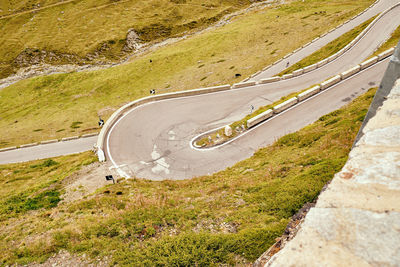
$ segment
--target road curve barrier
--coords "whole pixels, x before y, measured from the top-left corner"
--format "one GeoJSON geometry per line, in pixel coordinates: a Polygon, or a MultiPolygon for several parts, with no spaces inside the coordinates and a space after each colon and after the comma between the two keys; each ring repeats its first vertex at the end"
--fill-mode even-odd
{"type": "Polygon", "coordinates": [[[300,69],[299,69],[295,71],[292,72],[293,76],[295,77],[300,75],[304,73],[304,69],[302,68],[300,69]]]}
{"type": "Polygon", "coordinates": [[[365,69],[374,64],[378,61],[378,57],[376,56],[374,57],[373,57],[365,61],[360,64],[361,70],[365,69]]]}
{"type": "Polygon", "coordinates": [[[244,87],[248,87],[256,85],[256,82],[254,81],[248,81],[250,82],[246,82],[236,83],[232,85],[232,89],[242,88],[244,87]]]}
{"type": "Polygon", "coordinates": [[[346,79],[351,76],[359,72],[361,69],[360,65],[358,65],[348,70],[341,73],[340,75],[342,80],[346,79]]]}
{"type": "Polygon", "coordinates": [[[106,135],[111,128],[118,119],[123,116],[125,112],[135,107],[140,106],[144,104],[158,101],[163,100],[183,97],[192,96],[211,93],[216,92],[230,90],[232,86],[228,84],[226,85],[216,86],[212,87],[182,91],[150,96],[135,100],[124,105],[114,112],[111,116],[105,123],[98,136],[96,145],[98,157],[101,162],[106,160],[104,153],[104,149],[105,139],[106,135]]]}
{"type": "Polygon", "coordinates": [[[272,108],[273,112],[271,114],[268,110],[248,120],[247,121],[247,127],[250,128],[272,117],[276,114],[281,112],[311,97],[328,88],[333,86],[341,81],[346,79],[358,73],[362,70],[361,65],[367,66],[369,67],[381,61],[390,56],[394,53],[394,48],[391,48],[379,54],[381,56],[374,57],[365,61],[359,65],[351,68],[350,69],[323,82],[319,85],[314,86],[306,91],[300,93],[296,96],[297,102],[292,98],[272,108]]]}
{"type": "MultiPolygon", "coordinates": [[[[127,111],[132,108],[148,103],[168,99],[205,94],[214,92],[230,90],[235,88],[250,87],[256,85],[256,82],[248,82],[232,85],[234,86],[227,85],[191,90],[145,97],[131,102],[123,106],[113,113],[109,119],[106,122],[98,136],[97,145],[99,160],[103,161],[107,160],[104,156],[104,147],[106,135],[116,121],[127,111]]],[[[300,101],[304,101],[307,97],[303,95],[301,96],[294,97],[280,104],[273,108],[273,114],[281,112],[296,104],[300,101]]],[[[324,85],[324,89],[337,83],[342,79],[343,73],[334,77],[323,83],[324,85]]],[[[288,75],[285,75],[280,78],[274,77],[260,81],[259,83],[270,83],[279,81],[293,76],[293,73],[288,75]]],[[[392,48],[380,54],[381,56],[375,63],[380,61],[393,54],[394,49],[392,48]]],[[[262,120],[255,122],[255,120],[249,122],[253,126],[264,120],[262,120]]],[[[360,69],[347,75],[349,77],[360,71],[360,69]]],[[[308,97],[310,97],[315,94],[310,94],[308,97]]],[[[323,86],[321,85],[321,91],[323,86]]],[[[261,115],[258,119],[262,117],[261,115]]],[[[315,67],[315,63],[313,67],[315,67]]]]}
{"type": "Polygon", "coordinates": [[[393,54],[395,49],[394,47],[391,48],[383,52],[378,55],[378,59],[379,61],[393,54]]]}
{"type": "Polygon", "coordinates": [[[31,147],[35,146],[39,144],[37,141],[36,143],[24,144],[20,146],[20,148],[24,148],[31,147]]]}
{"type": "Polygon", "coordinates": [[[3,148],[0,149],[0,152],[10,151],[11,150],[16,150],[21,148],[25,148],[42,145],[50,144],[59,142],[64,141],[68,141],[81,138],[84,138],[96,136],[99,134],[97,133],[89,133],[91,134],[86,134],[78,136],[68,137],[60,139],[45,140],[43,141],[27,144],[21,144],[23,145],[9,147],[3,148]]]}
{"type": "Polygon", "coordinates": [[[267,119],[273,116],[273,111],[272,109],[268,109],[260,114],[248,120],[247,121],[247,128],[250,128],[267,119]]]}
{"type": "Polygon", "coordinates": [[[291,74],[286,74],[281,77],[282,80],[284,80],[288,79],[293,78],[293,73],[289,73],[291,74]]]}
{"type": "Polygon", "coordinates": [[[261,70],[251,75],[250,78],[252,78],[256,76],[262,72],[261,70]]]}
{"type": "MultiPolygon", "coordinates": [[[[312,68],[306,69],[309,67],[305,67],[302,74],[306,73],[310,71],[321,67],[328,63],[333,61],[342,55],[356,45],[369,31],[375,24],[379,20],[390,11],[396,7],[400,6],[400,2],[380,13],[359,35],[358,35],[348,44],[343,48],[333,55],[314,64],[309,66],[310,67],[312,66],[312,68]]],[[[367,11],[379,2],[379,0],[377,0],[370,6],[362,12],[345,22],[333,29],[327,32],[328,33],[342,26],[352,20],[361,15],[367,11]]],[[[295,54],[293,52],[286,55],[272,64],[268,66],[263,68],[263,70],[266,70],[272,66],[275,65],[285,59],[292,54],[295,54]]],[[[320,38],[327,34],[323,34],[301,47],[303,48],[313,43],[320,38]]],[[[288,79],[299,75],[286,76],[282,75],[286,77],[282,79],[288,79]]],[[[251,76],[252,77],[256,76],[259,74],[257,73],[251,76]]],[[[299,52],[299,49],[294,50],[299,52]]]]}
{"type": "Polygon", "coordinates": [[[74,136],[70,137],[62,138],[61,141],[67,141],[79,139],[79,136],[74,136]]]}
{"type": "Polygon", "coordinates": [[[307,73],[313,70],[317,69],[318,65],[317,67],[317,64],[313,64],[311,65],[310,65],[306,67],[303,68],[303,73],[307,73]]]}
{"type": "Polygon", "coordinates": [[[273,113],[276,114],[281,112],[293,106],[298,103],[298,100],[295,96],[284,102],[277,105],[278,106],[273,107],[273,113]]]}
{"type": "Polygon", "coordinates": [[[54,139],[52,140],[48,140],[40,142],[40,144],[48,144],[60,142],[59,141],[58,139],[54,139]]]}
{"type": "Polygon", "coordinates": [[[328,63],[328,59],[325,59],[317,63],[317,68],[319,68],[323,66],[328,63]]]}
{"type": "Polygon", "coordinates": [[[337,58],[339,56],[336,54],[333,55],[327,58],[328,62],[331,62],[337,58]]]}
{"type": "Polygon", "coordinates": [[[341,76],[339,75],[337,75],[325,81],[320,84],[321,88],[321,90],[324,90],[341,81],[341,76]]]}
{"type": "Polygon", "coordinates": [[[317,85],[301,93],[297,96],[297,98],[299,102],[304,100],[316,94],[321,91],[321,86],[319,85],[317,85]]]}
{"type": "Polygon", "coordinates": [[[270,78],[260,80],[259,83],[260,84],[265,84],[274,82],[282,80],[281,79],[281,77],[279,76],[275,76],[270,78]]]}

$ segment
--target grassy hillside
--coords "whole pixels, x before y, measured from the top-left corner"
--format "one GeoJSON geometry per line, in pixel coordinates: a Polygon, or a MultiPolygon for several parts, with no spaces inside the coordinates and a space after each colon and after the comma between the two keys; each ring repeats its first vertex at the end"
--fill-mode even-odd
{"type": "Polygon", "coordinates": [[[64,64],[73,62],[82,64],[93,61],[97,62],[115,60],[126,54],[122,51],[124,47],[128,30],[133,29],[138,33],[143,43],[159,40],[164,38],[178,36],[209,25],[217,21],[227,14],[250,5],[251,0],[223,0],[219,1],[209,0],[204,1],[184,0],[72,0],[63,2],[52,0],[25,0],[21,1],[3,1],[0,5],[0,15],[6,16],[0,19],[0,78],[5,77],[20,67],[24,67],[36,62],[35,58],[40,58],[42,50],[47,51],[47,55],[43,57],[43,61],[52,64],[64,64]],[[26,12],[37,8],[37,12],[26,12]],[[13,12],[19,15],[9,17],[13,12]]]}
{"type": "Polygon", "coordinates": [[[68,181],[70,173],[95,159],[90,153],[20,164],[0,165],[0,183],[4,189],[0,191],[1,202],[0,219],[0,264],[25,263],[33,261],[42,261],[62,248],[79,255],[85,254],[93,258],[109,257],[109,264],[117,263],[121,266],[157,265],[214,266],[221,264],[235,265],[252,262],[266,250],[284,230],[290,217],[306,203],[314,200],[322,188],[345,163],[351,146],[375,92],[371,90],[345,107],[322,117],[315,123],[297,132],[284,136],[271,146],[259,150],[252,157],[216,174],[183,181],[166,181],[160,182],[132,179],[101,189],[90,197],[70,203],[62,203],[63,181],[68,181]],[[50,191],[60,192],[45,195],[50,191]]]}
{"type": "Polygon", "coordinates": [[[286,69],[277,75],[283,76],[282,75],[291,73],[296,70],[309,66],[318,62],[333,55],[339,51],[343,48],[358,36],[377,16],[371,18],[363,23],[334,40],[312,54],[306,57],[290,67],[286,69]]]}
{"type": "Polygon", "coordinates": [[[55,75],[24,80],[0,91],[0,147],[32,142],[98,131],[97,126],[98,114],[106,118],[123,103],[148,95],[150,89],[156,88],[158,93],[190,89],[220,84],[237,82],[304,44],[356,14],[371,4],[371,0],[354,1],[346,0],[309,0],[307,1],[295,1],[277,8],[267,9],[242,16],[234,20],[231,24],[140,56],[133,59],[127,64],[105,70],[55,75]],[[235,78],[235,74],[241,74],[241,77],[235,78]]]}

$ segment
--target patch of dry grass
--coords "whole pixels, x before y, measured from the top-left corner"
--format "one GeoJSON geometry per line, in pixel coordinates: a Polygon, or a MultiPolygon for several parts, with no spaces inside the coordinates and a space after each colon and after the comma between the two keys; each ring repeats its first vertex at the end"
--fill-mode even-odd
{"type": "MultiPolygon", "coordinates": [[[[94,62],[114,61],[126,55],[123,51],[128,30],[133,28],[139,35],[142,42],[146,43],[180,35],[204,28],[217,21],[225,15],[246,7],[252,2],[248,0],[219,1],[207,0],[201,2],[190,0],[181,1],[159,0],[119,0],[115,1],[105,0],[84,0],[67,1],[62,4],[54,6],[57,2],[53,0],[24,0],[22,1],[3,1],[0,5],[0,15],[20,12],[18,16],[0,18],[0,60],[0,77],[5,77],[23,65],[14,60],[27,49],[33,49],[51,51],[59,55],[68,54],[75,56],[70,58],[63,57],[55,58],[46,57],[45,62],[52,64],[65,64],[71,62],[81,63],[90,62],[88,55],[93,59],[95,54],[101,55],[94,62]],[[20,13],[26,10],[36,9],[42,7],[48,7],[34,12],[20,13]]],[[[31,52],[26,52],[25,58],[30,58],[31,52]]]]}

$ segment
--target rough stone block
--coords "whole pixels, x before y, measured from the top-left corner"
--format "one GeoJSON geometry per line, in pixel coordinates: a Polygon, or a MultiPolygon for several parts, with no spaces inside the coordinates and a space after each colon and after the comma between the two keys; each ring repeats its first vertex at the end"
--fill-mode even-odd
{"type": "Polygon", "coordinates": [[[26,144],[20,145],[20,148],[25,148],[35,146],[39,144],[37,143],[29,143],[31,144],[26,144]]]}
{"type": "Polygon", "coordinates": [[[303,69],[299,69],[294,71],[292,72],[294,73],[292,73],[294,77],[297,76],[301,75],[302,73],[303,75],[304,70],[303,69]]]}
{"type": "Polygon", "coordinates": [[[368,60],[367,60],[360,64],[361,68],[361,70],[365,69],[374,64],[378,61],[378,57],[376,56],[372,58],[368,60]]]}
{"type": "Polygon", "coordinates": [[[321,90],[324,90],[333,85],[341,81],[341,76],[339,75],[337,75],[333,77],[322,83],[321,84],[321,90]]]}
{"type": "Polygon", "coordinates": [[[41,141],[40,144],[49,144],[58,142],[58,139],[52,139],[54,140],[49,140],[41,141]]]}
{"type": "Polygon", "coordinates": [[[328,63],[328,60],[326,59],[324,60],[323,60],[317,63],[317,66],[318,68],[328,63]]]}
{"type": "Polygon", "coordinates": [[[342,209],[312,208],[307,215],[301,229],[293,240],[287,244],[285,248],[275,255],[265,266],[343,266],[344,263],[351,263],[352,266],[397,266],[400,261],[400,253],[395,253],[400,251],[400,230],[400,213],[396,212],[380,213],[356,209],[342,209]]]}
{"type": "Polygon", "coordinates": [[[310,72],[311,71],[317,69],[318,65],[319,64],[314,64],[309,66],[308,66],[303,69],[304,73],[310,72]]]}
{"type": "Polygon", "coordinates": [[[337,58],[337,54],[335,54],[327,58],[328,62],[330,62],[336,59],[337,58]]]}
{"type": "Polygon", "coordinates": [[[379,61],[387,57],[392,55],[394,51],[394,48],[391,48],[383,52],[378,55],[378,59],[379,61]]]}
{"type": "Polygon", "coordinates": [[[274,76],[276,77],[273,77],[265,79],[260,80],[260,84],[265,84],[274,82],[282,80],[280,79],[282,78],[278,76],[274,76]]]}
{"type": "Polygon", "coordinates": [[[70,137],[63,138],[60,140],[65,141],[74,140],[79,138],[79,136],[74,136],[70,137]]]}
{"type": "Polygon", "coordinates": [[[256,82],[252,81],[248,81],[250,82],[237,83],[232,86],[232,89],[241,88],[248,87],[256,85],[256,82]]]}
{"type": "Polygon", "coordinates": [[[229,137],[232,136],[232,128],[228,125],[226,125],[224,129],[224,132],[225,136],[229,137]]]}
{"type": "Polygon", "coordinates": [[[351,76],[357,73],[361,70],[360,65],[358,65],[346,71],[341,73],[340,75],[342,79],[346,79],[351,76]]]}
{"type": "Polygon", "coordinates": [[[320,91],[320,86],[318,85],[316,86],[315,86],[299,94],[297,97],[299,101],[302,101],[316,94],[320,91]]]}
{"type": "Polygon", "coordinates": [[[282,80],[284,80],[288,79],[293,78],[293,74],[291,72],[290,74],[286,74],[281,77],[282,80]]]}
{"type": "Polygon", "coordinates": [[[279,113],[291,107],[297,103],[298,101],[299,100],[295,97],[294,97],[272,108],[274,113],[279,113]]]}
{"type": "Polygon", "coordinates": [[[319,197],[316,207],[319,208],[337,208],[335,207],[348,208],[365,209],[367,206],[369,211],[380,212],[393,211],[400,212],[400,205],[397,205],[399,198],[399,190],[392,189],[383,184],[375,183],[360,183],[353,179],[347,174],[342,177],[340,175],[336,175],[326,190],[319,197]]]}
{"type": "Polygon", "coordinates": [[[248,120],[247,121],[247,127],[250,128],[267,119],[273,116],[273,111],[270,109],[268,109],[268,110],[248,120]]]}

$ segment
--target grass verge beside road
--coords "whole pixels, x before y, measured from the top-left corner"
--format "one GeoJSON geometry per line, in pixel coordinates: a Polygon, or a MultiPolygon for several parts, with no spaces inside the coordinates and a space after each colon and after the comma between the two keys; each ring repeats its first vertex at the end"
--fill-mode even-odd
{"type": "MultiPolygon", "coordinates": [[[[346,162],[351,146],[375,93],[374,89],[361,96],[346,106],[323,117],[297,132],[282,137],[272,145],[257,151],[252,157],[216,174],[182,181],[165,181],[161,182],[133,179],[103,188],[92,196],[70,203],[57,203],[34,210],[27,210],[22,217],[15,214],[3,218],[0,228],[0,264],[7,265],[15,263],[24,264],[34,261],[42,261],[62,248],[79,255],[84,254],[94,259],[111,256],[109,262],[120,266],[153,265],[205,266],[224,264],[233,265],[248,264],[256,259],[282,234],[290,217],[306,203],[314,200],[322,188],[346,162]]],[[[19,190],[21,183],[46,190],[52,189],[52,180],[66,177],[84,163],[93,162],[94,156],[88,153],[21,164],[0,165],[0,182],[7,186],[7,190],[1,191],[3,198],[8,191],[19,190]]]]}
{"type": "Polygon", "coordinates": [[[338,38],[329,43],[317,51],[310,55],[278,74],[277,76],[282,76],[282,75],[291,73],[296,70],[309,66],[329,57],[333,55],[342,49],[360,34],[377,16],[376,16],[361,24],[352,30],[349,31],[338,38]]]}
{"type": "Polygon", "coordinates": [[[97,130],[98,115],[108,119],[112,112],[125,103],[148,95],[150,89],[156,89],[157,93],[176,91],[237,82],[268,65],[285,55],[360,12],[373,2],[369,0],[356,1],[344,0],[311,0],[305,2],[297,1],[272,9],[267,9],[236,18],[233,22],[225,26],[149,53],[133,59],[130,63],[109,69],[98,71],[63,74],[32,78],[17,83],[0,91],[0,147],[4,147],[89,133],[97,130]],[[235,78],[235,74],[241,74],[241,77],[235,78]]]}
{"type": "Polygon", "coordinates": [[[60,200],[60,196],[62,193],[62,183],[65,178],[77,170],[82,166],[90,164],[98,159],[92,153],[87,152],[77,155],[61,157],[18,164],[0,165],[0,221],[4,221],[10,218],[16,218],[31,210],[44,209],[49,209],[56,206],[60,200]]]}
{"type": "Polygon", "coordinates": [[[288,95],[282,97],[277,101],[268,105],[259,107],[259,108],[250,114],[246,115],[245,117],[240,120],[234,122],[229,125],[232,130],[232,136],[226,137],[224,127],[222,127],[219,129],[206,135],[200,136],[200,139],[194,140],[196,146],[204,148],[208,147],[212,147],[226,142],[232,139],[241,134],[248,129],[247,125],[247,121],[252,118],[282,103],[291,98],[296,96],[305,91],[316,85],[313,85],[308,88],[302,90],[298,92],[294,92],[288,95]],[[235,131],[238,126],[239,131],[235,131]],[[210,142],[209,137],[212,137],[210,142]]]}

